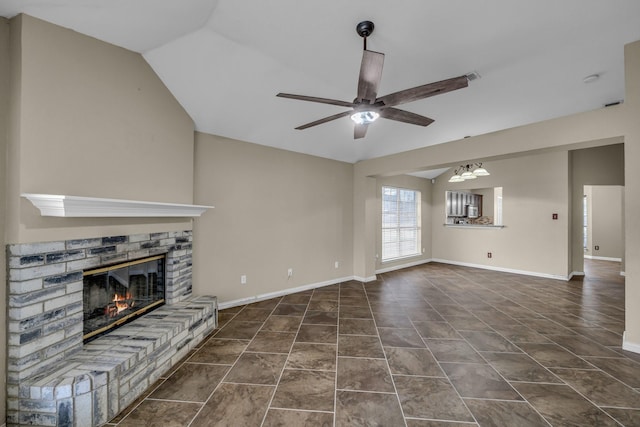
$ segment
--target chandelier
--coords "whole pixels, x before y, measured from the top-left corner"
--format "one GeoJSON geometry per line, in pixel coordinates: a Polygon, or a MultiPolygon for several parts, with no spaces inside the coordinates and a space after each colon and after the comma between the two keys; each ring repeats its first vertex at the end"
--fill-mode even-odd
{"type": "Polygon", "coordinates": [[[483,169],[482,163],[472,163],[470,164],[465,164],[460,166],[454,170],[454,175],[450,178],[448,182],[463,182],[463,181],[475,179],[480,176],[487,176],[491,174],[484,168],[483,169]]]}

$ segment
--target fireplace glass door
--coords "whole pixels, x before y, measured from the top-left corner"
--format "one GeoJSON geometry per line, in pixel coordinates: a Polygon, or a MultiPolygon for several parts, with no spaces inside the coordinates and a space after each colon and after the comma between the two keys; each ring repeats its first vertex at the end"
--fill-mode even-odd
{"type": "Polygon", "coordinates": [[[84,272],[83,302],[84,306],[84,338],[85,342],[144,313],[164,303],[165,295],[165,256],[161,255],[84,272]]]}

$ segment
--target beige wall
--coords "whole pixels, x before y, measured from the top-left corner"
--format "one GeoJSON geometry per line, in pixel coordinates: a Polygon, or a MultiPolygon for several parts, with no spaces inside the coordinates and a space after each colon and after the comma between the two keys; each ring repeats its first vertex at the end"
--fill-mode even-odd
{"type": "Polygon", "coordinates": [[[12,36],[21,43],[12,51],[12,65],[20,70],[11,88],[16,98],[12,113],[9,162],[8,237],[9,242],[29,242],[153,231],[191,229],[191,220],[141,219],[74,219],[41,217],[37,209],[20,197],[20,193],[43,193],[180,203],[191,203],[193,196],[193,122],[140,55],[34,18],[24,15],[12,19],[12,36]]]}
{"type": "MultiPolygon", "coordinates": [[[[365,224],[355,228],[354,247],[354,275],[361,277],[370,277],[375,270],[375,260],[359,242],[366,242],[369,236],[375,236],[375,228],[364,214],[375,215],[375,213],[361,208],[370,198],[375,196],[371,188],[363,184],[373,177],[457,165],[461,162],[482,161],[486,163],[493,160],[523,156],[554,151],[564,151],[596,145],[610,144],[621,141],[626,131],[626,104],[497,132],[459,140],[398,154],[356,163],[354,167],[354,187],[369,190],[354,193],[354,210],[357,214],[353,224],[365,224]],[[466,158],[461,158],[461,153],[465,153],[466,158]]],[[[570,186],[570,176],[557,185],[570,186]]],[[[565,255],[566,265],[565,269],[569,269],[570,261],[565,255]]],[[[567,229],[567,240],[571,230],[567,229]]]]}
{"type": "Polygon", "coordinates": [[[615,258],[622,259],[624,252],[623,242],[622,211],[623,207],[622,202],[622,198],[623,186],[584,186],[590,187],[591,199],[590,205],[591,205],[590,227],[591,241],[589,255],[596,257],[615,258]],[[598,250],[594,249],[596,245],[600,248],[598,250]]]}
{"type": "Polygon", "coordinates": [[[433,243],[433,258],[457,263],[477,265],[562,277],[567,277],[567,256],[569,222],[567,202],[569,196],[567,183],[568,171],[568,155],[566,151],[545,153],[506,160],[499,160],[483,163],[492,175],[461,183],[448,183],[451,174],[443,174],[437,179],[433,189],[433,211],[432,215],[433,243]],[[503,228],[471,228],[445,227],[445,190],[470,190],[479,187],[503,187],[503,228]],[[544,173],[532,176],[521,172],[530,167],[543,164],[544,173]],[[559,213],[558,220],[552,220],[552,213],[559,213]],[[492,259],[487,257],[488,252],[492,252],[492,259]]]}
{"type": "MultiPolygon", "coordinates": [[[[8,130],[9,90],[9,20],[0,17],[0,244],[4,252],[5,238],[6,178],[6,154],[8,130]]],[[[2,284],[0,288],[0,382],[0,423],[4,423],[6,412],[5,404],[6,400],[6,322],[6,287],[5,283],[6,273],[6,265],[3,257],[0,261],[0,280],[2,284]]]]}
{"type": "MultiPolygon", "coordinates": [[[[471,193],[481,195],[483,196],[482,201],[482,216],[486,216],[494,219],[494,204],[495,194],[494,187],[483,187],[479,188],[475,187],[471,189],[471,193]]],[[[476,181],[476,185],[486,186],[486,184],[484,180],[476,181]]]]}
{"type": "MultiPolygon", "coordinates": [[[[572,227],[571,232],[572,240],[571,255],[572,253],[571,271],[575,273],[583,273],[584,266],[582,205],[585,185],[625,185],[625,144],[615,144],[570,151],[571,177],[571,197],[572,227]]],[[[589,255],[598,255],[592,253],[589,255]]]]}
{"type": "MultiPolygon", "coordinates": [[[[593,186],[586,185],[582,187],[584,188],[583,195],[586,199],[587,207],[587,227],[586,246],[584,249],[584,256],[592,256],[592,232],[593,228],[592,203],[592,196],[593,198],[592,190],[593,186]]],[[[584,217],[581,224],[584,226],[584,217]]],[[[583,245],[585,245],[584,240],[584,235],[583,238],[583,245]]]]}
{"type": "Polygon", "coordinates": [[[352,199],[353,193],[351,164],[334,161],[196,132],[195,143],[195,200],[197,204],[214,205],[214,209],[194,222],[194,293],[199,294],[215,294],[224,305],[245,298],[280,292],[291,288],[322,283],[352,276],[352,199]],[[247,283],[241,286],[240,275],[247,275],[247,283]],[[293,276],[288,279],[286,271],[293,268],[293,276]],[[339,269],[334,267],[335,260],[339,262],[339,269]]]}
{"type": "Polygon", "coordinates": [[[404,266],[425,262],[431,258],[431,218],[432,212],[431,208],[432,188],[431,180],[405,175],[392,177],[382,177],[377,179],[376,202],[376,230],[378,230],[376,234],[376,271],[387,271],[404,266]],[[385,262],[381,262],[381,258],[382,244],[381,240],[382,214],[382,186],[390,186],[407,189],[416,190],[421,192],[421,246],[423,250],[421,255],[396,261],[385,262]]]}
{"type": "Polygon", "coordinates": [[[626,275],[625,286],[625,303],[626,307],[625,318],[626,329],[625,334],[625,341],[635,346],[633,351],[640,352],[640,302],[640,224],[637,220],[637,212],[640,212],[640,170],[637,166],[640,161],[640,108],[640,41],[625,46],[625,99],[624,118],[627,127],[625,133],[625,191],[624,196],[625,238],[625,254],[624,265],[626,275]]]}

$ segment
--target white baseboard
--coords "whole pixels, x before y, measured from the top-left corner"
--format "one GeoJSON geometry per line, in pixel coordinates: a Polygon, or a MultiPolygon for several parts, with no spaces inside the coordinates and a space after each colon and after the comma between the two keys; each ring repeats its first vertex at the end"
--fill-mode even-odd
{"type": "Polygon", "coordinates": [[[585,276],[585,274],[584,272],[574,271],[570,273],[567,280],[571,280],[574,276],[585,276]]]}
{"type": "Polygon", "coordinates": [[[536,277],[547,278],[566,281],[570,279],[570,276],[553,275],[546,273],[535,272],[506,268],[490,266],[479,264],[468,263],[434,258],[430,261],[448,264],[482,269],[501,272],[532,276],[536,277]]]}
{"type": "Polygon", "coordinates": [[[609,257],[605,257],[588,255],[584,255],[584,258],[589,259],[597,260],[610,261],[621,262],[622,260],[622,258],[609,257]]]}
{"type": "MultiPolygon", "coordinates": [[[[572,272],[567,276],[554,275],[546,273],[535,272],[477,264],[454,261],[434,258],[434,259],[421,260],[382,269],[376,270],[375,274],[380,274],[419,265],[434,262],[482,269],[545,278],[567,281],[576,276],[584,276],[586,273],[576,271],[572,272]]],[[[375,275],[364,278],[359,276],[345,277],[322,282],[305,285],[293,288],[289,288],[278,291],[243,298],[219,303],[219,309],[224,309],[257,302],[277,297],[331,285],[344,282],[351,280],[355,280],[367,283],[378,279],[375,275]]],[[[624,272],[619,273],[624,276],[624,272]]],[[[640,353],[640,344],[638,352],[640,353]]]]}
{"type": "Polygon", "coordinates": [[[374,276],[370,276],[365,278],[358,276],[354,276],[349,279],[350,280],[354,280],[367,283],[367,282],[371,282],[377,280],[377,278],[374,274],[374,276]]]}
{"type": "Polygon", "coordinates": [[[627,341],[626,336],[626,331],[624,331],[623,334],[623,342],[622,346],[623,350],[630,351],[636,353],[640,353],[640,344],[627,341]]]}
{"type": "MultiPolygon", "coordinates": [[[[237,299],[235,300],[220,302],[217,307],[221,310],[242,305],[253,303],[273,298],[322,287],[344,282],[355,279],[353,276],[349,277],[340,278],[322,282],[305,285],[293,288],[289,288],[273,292],[237,299]]],[[[373,279],[375,281],[375,275],[373,279]]]]}
{"type": "Polygon", "coordinates": [[[393,271],[406,268],[420,265],[424,264],[429,263],[433,260],[429,259],[425,259],[427,260],[420,260],[400,265],[398,265],[390,267],[382,268],[383,269],[376,270],[376,274],[379,274],[393,271]]]}

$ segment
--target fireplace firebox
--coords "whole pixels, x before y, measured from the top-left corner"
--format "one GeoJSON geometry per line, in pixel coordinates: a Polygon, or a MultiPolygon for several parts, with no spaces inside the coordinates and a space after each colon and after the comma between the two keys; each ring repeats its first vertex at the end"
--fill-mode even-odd
{"type": "Polygon", "coordinates": [[[165,255],[159,255],[151,257],[85,271],[83,275],[84,343],[88,342],[97,337],[165,303],[165,255]]]}

